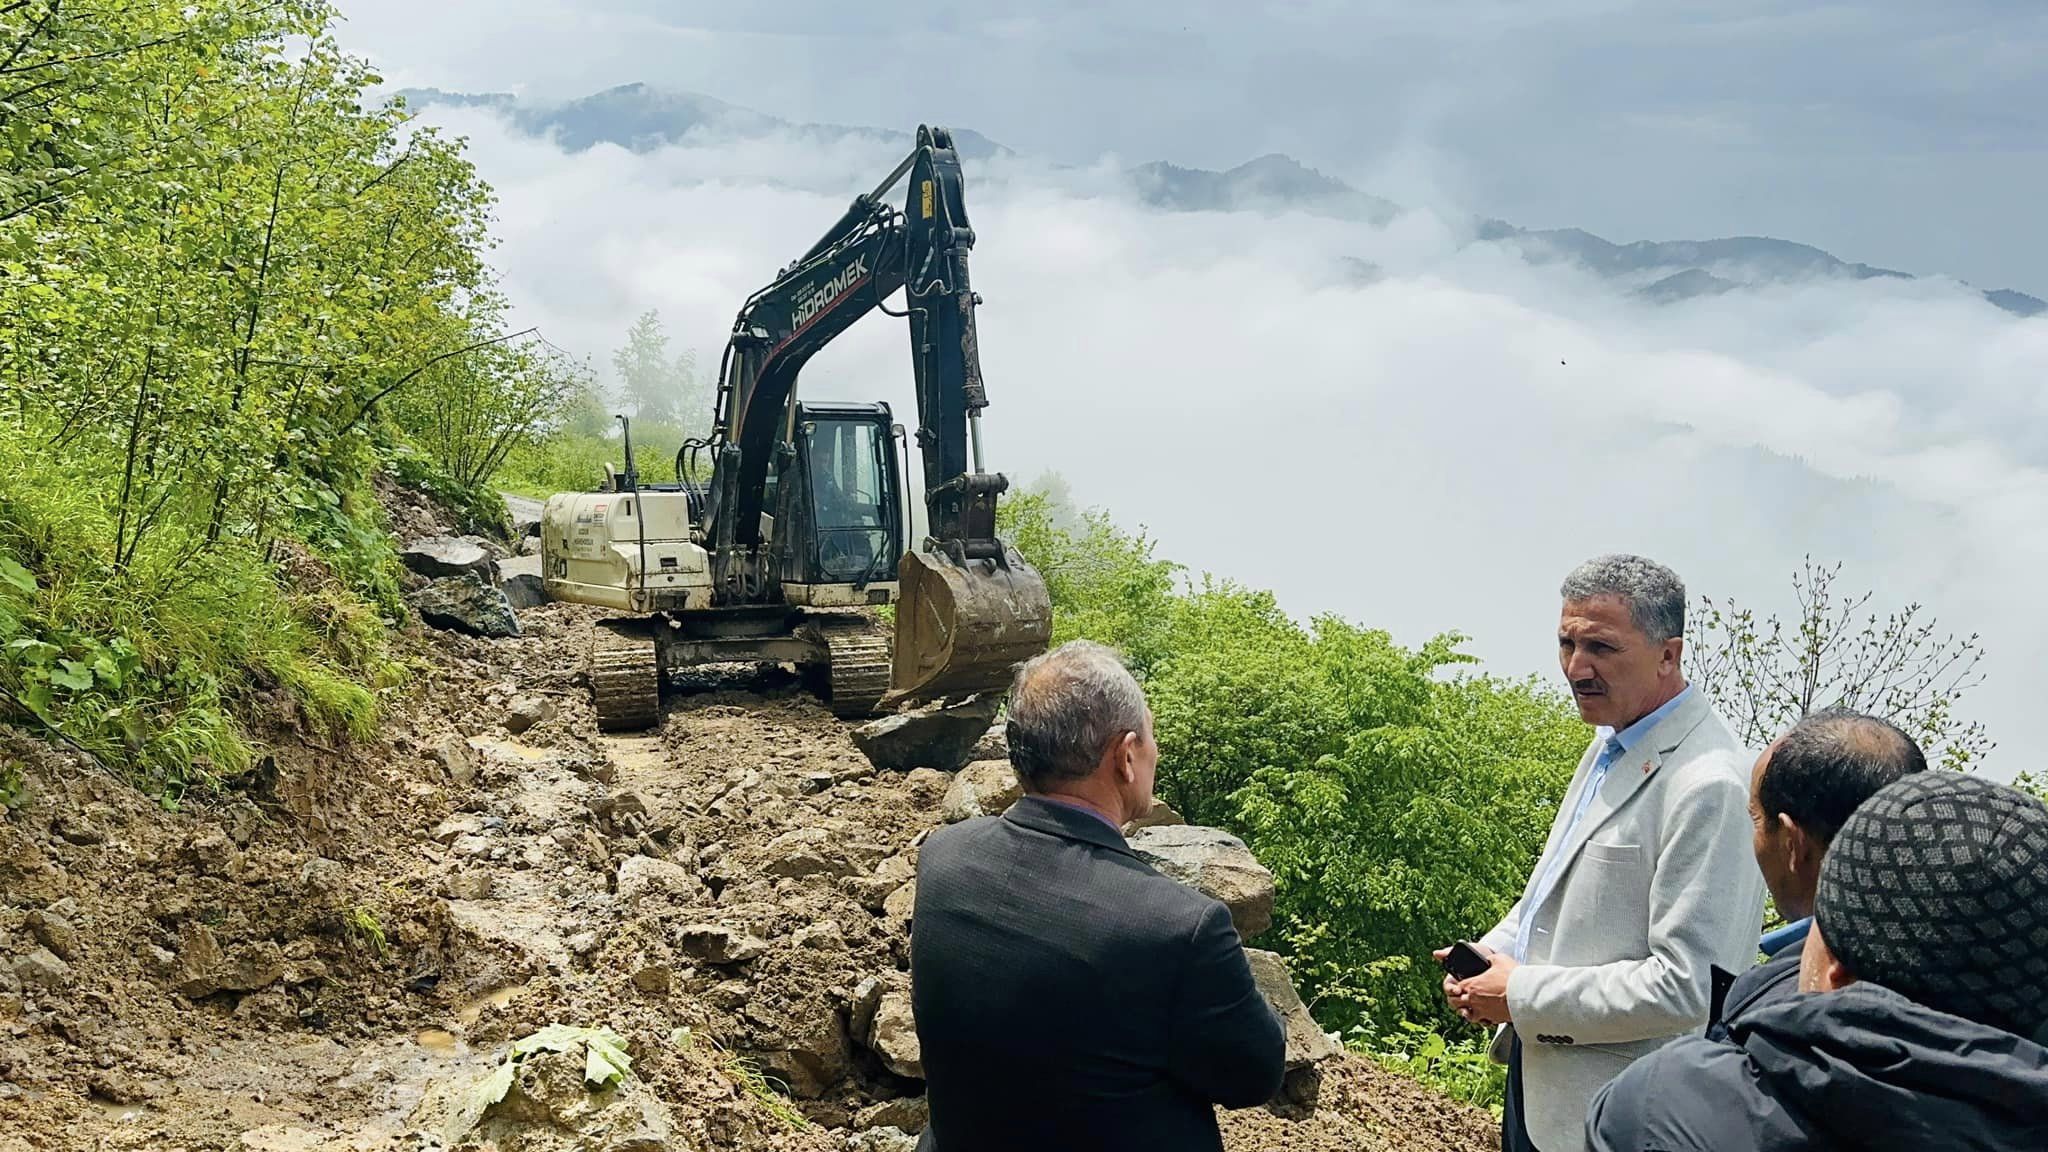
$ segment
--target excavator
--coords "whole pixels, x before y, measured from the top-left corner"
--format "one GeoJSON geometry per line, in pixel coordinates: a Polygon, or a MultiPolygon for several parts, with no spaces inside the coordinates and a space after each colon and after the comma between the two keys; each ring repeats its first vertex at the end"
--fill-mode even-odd
{"type": "Polygon", "coordinates": [[[624,416],[624,470],[609,466],[599,491],[555,494],[544,504],[541,533],[544,590],[551,599],[605,606],[623,613],[595,628],[588,676],[601,729],[640,730],[658,722],[661,692],[670,671],[714,662],[784,663],[810,671],[836,715],[859,718],[884,707],[985,692],[1005,686],[1015,664],[1047,648],[1051,605],[1043,578],[996,531],[997,502],[1009,482],[983,470],[980,418],[988,403],[979,361],[968,259],[975,237],[964,206],[960,160],[946,128],[920,126],[913,150],[873,192],[859,196],[822,238],[743,303],[722,358],[711,434],[682,444],[671,483],[640,480],[624,416]],[[915,546],[903,470],[903,432],[887,405],[804,402],[797,389],[806,361],[872,310],[909,321],[927,533],[915,546]],[[887,198],[907,174],[909,191],[900,209],[887,198]],[[893,635],[880,616],[893,604],[893,635]],[[901,289],[901,308],[886,303],[901,289]]]}

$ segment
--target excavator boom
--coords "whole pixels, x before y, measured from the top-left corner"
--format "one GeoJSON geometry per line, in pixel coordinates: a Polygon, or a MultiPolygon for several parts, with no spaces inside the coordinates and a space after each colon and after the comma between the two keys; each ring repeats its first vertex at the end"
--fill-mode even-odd
{"type": "Polygon", "coordinates": [[[874,192],[857,198],[835,226],[740,312],[722,370],[714,441],[715,476],[707,514],[713,581],[724,603],[759,603],[769,598],[782,570],[783,534],[764,535],[763,522],[782,519],[768,506],[767,477],[790,456],[797,378],[807,359],[901,287],[911,338],[929,536],[908,548],[898,563],[897,621],[887,704],[994,690],[1006,685],[1014,664],[1046,649],[1051,629],[1050,601],[1042,578],[996,532],[996,506],[1008,480],[982,470],[978,419],[988,403],[980,368],[968,260],[975,238],[964,205],[959,157],[945,128],[919,127],[915,149],[874,192]],[[885,199],[907,175],[909,192],[900,212],[885,199]]]}

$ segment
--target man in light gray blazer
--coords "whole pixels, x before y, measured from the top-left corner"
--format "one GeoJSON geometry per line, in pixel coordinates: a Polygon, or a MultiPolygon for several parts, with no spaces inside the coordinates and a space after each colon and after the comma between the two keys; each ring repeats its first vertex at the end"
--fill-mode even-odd
{"type": "Polygon", "coordinates": [[[1581,1152],[1590,1098],[1633,1060],[1708,1023],[1714,965],[1737,974],[1754,963],[1765,889],[1753,855],[1747,801],[1749,756],[1701,692],[1688,686],[1681,671],[1685,598],[1684,585],[1672,571],[1639,556],[1603,556],[1581,565],[1563,582],[1559,658],[1581,716],[1598,729],[1569,786],[1523,897],[1479,944],[1491,967],[1468,980],[1445,979],[1450,1004],[1467,1020],[1500,1025],[1493,1052],[1511,1068],[1502,1144],[1508,1152],[1581,1152]]]}

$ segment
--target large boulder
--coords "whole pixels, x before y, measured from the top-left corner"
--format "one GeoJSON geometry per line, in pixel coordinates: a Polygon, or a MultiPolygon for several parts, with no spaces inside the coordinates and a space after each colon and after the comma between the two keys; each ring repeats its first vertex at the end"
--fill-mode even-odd
{"type": "Polygon", "coordinates": [[[1197,889],[1226,904],[1241,939],[1251,939],[1271,926],[1275,884],[1272,874],[1257,861],[1243,841],[1221,829],[1192,825],[1162,825],[1137,830],[1129,839],[1130,847],[1139,857],[1170,878],[1197,889]]]}
{"type": "Polygon", "coordinates": [[[400,560],[409,570],[430,578],[450,578],[472,573],[485,580],[495,580],[497,573],[492,554],[479,542],[451,536],[433,536],[414,541],[401,552],[400,560]]]}
{"type": "Polygon", "coordinates": [[[948,823],[955,823],[980,816],[1000,814],[1024,795],[1017,775],[1008,762],[999,760],[974,761],[960,770],[953,778],[941,806],[942,817],[948,823]]]}
{"type": "Polygon", "coordinates": [[[976,744],[988,730],[1002,702],[999,695],[986,694],[966,698],[959,702],[933,705],[876,719],[853,730],[854,744],[879,768],[901,770],[923,767],[954,773],[969,762],[976,744]]]}
{"type": "Polygon", "coordinates": [[[1185,819],[1175,809],[1155,797],[1148,811],[1128,822],[1124,827],[1124,834],[1128,837],[1135,832],[1147,828],[1160,826],[1185,824],[1185,819]]]}
{"type": "Polygon", "coordinates": [[[502,590],[469,573],[460,577],[436,579],[426,586],[407,594],[407,601],[427,623],[435,627],[487,638],[508,638],[520,635],[520,626],[513,608],[502,590]]]}
{"type": "Polygon", "coordinates": [[[1282,1023],[1285,1037],[1285,1073],[1280,1095],[1272,1104],[1284,1115],[1305,1115],[1314,1110],[1319,1093],[1322,1062],[1341,1055],[1343,1049],[1315,1022],[1292,983],[1283,960],[1275,953],[1247,948],[1243,950],[1258,988],[1282,1023]]]}
{"type": "Polygon", "coordinates": [[[1341,1054],[1342,1048],[1315,1022],[1291,981],[1284,960],[1275,953],[1247,947],[1244,951],[1256,985],[1283,1024],[1286,1038],[1286,1066],[1290,1069],[1304,1067],[1341,1054]]]}
{"type": "Polygon", "coordinates": [[[507,576],[498,585],[505,595],[509,604],[516,610],[538,607],[550,602],[545,592],[543,579],[538,573],[521,573],[507,576]]]}

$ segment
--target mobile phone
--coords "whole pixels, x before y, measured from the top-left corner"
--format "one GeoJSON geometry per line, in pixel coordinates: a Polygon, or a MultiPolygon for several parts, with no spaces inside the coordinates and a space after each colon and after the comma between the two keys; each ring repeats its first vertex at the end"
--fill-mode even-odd
{"type": "Polygon", "coordinates": [[[1491,966],[1489,960],[1472,943],[1460,940],[1453,945],[1442,962],[1444,969],[1458,980],[1470,979],[1488,970],[1491,966]]]}

